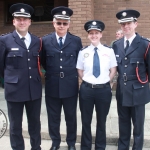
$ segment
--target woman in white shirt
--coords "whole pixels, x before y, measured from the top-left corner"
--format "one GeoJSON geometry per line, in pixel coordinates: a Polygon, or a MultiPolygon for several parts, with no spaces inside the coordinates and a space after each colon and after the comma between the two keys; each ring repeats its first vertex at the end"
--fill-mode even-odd
{"type": "Polygon", "coordinates": [[[104,150],[106,146],[106,131],[105,127],[107,115],[109,111],[112,95],[111,91],[110,82],[112,80],[116,73],[116,67],[117,65],[116,60],[113,49],[109,48],[105,46],[100,43],[100,39],[102,38],[102,31],[104,30],[105,26],[103,22],[96,20],[92,20],[87,22],[86,22],[84,26],[85,29],[88,33],[88,38],[91,42],[90,46],[88,46],[84,48],[79,52],[77,64],[76,69],[77,67],[79,76],[82,80],[81,86],[80,87],[79,98],[81,114],[82,124],[81,150],[91,150],[92,143],[91,126],[92,117],[93,111],[94,106],[95,106],[97,122],[96,134],[95,143],[95,150],[104,150]]]}

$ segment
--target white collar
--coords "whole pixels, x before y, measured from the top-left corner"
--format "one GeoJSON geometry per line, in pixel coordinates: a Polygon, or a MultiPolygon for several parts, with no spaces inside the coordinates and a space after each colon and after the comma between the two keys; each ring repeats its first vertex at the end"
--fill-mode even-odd
{"type": "Polygon", "coordinates": [[[133,35],[133,36],[128,39],[126,37],[124,38],[124,42],[126,45],[126,40],[130,41],[129,42],[129,44],[130,46],[132,42],[136,36],[136,34],[133,35]]]}
{"type": "Polygon", "coordinates": [[[102,45],[100,42],[97,46],[94,46],[91,42],[91,46],[90,44],[91,49],[93,49],[93,51],[95,47],[97,47],[99,51],[101,49],[102,45]]]}
{"type": "MultiPolygon", "coordinates": [[[[55,31],[56,38],[58,41],[60,36],[58,36],[58,35],[55,31]]],[[[65,34],[62,38],[64,41],[65,39],[67,34],[65,34]]]]}
{"type": "MultiPolygon", "coordinates": [[[[30,41],[30,35],[27,31],[27,34],[23,37],[28,41],[30,41]]],[[[20,38],[20,40],[23,36],[18,33],[16,29],[16,32],[20,38]]]]}

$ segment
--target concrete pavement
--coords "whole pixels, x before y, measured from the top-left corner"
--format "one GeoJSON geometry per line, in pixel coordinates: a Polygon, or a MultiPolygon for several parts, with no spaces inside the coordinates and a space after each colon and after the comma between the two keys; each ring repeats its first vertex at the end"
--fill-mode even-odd
{"type": "MultiPolygon", "coordinates": [[[[3,136],[0,140],[0,150],[11,150],[10,144],[9,141],[9,137],[7,136],[3,136]]],[[[42,138],[41,146],[42,150],[49,150],[51,145],[51,140],[43,140],[42,138]]],[[[31,146],[30,148],[30,143],[29,138],[26,138],[24,139],[25,143],[25,150],[30,150],[31,146]]],[[[67,147],[67,146],[66,142],[61,142],[60,149],[58,150],[68,150],[67,147]]],[[[106,148],[106,150],[117,150],[117,146],[115,145],[107,145],[106,148]]],[[[80,143],[76,143],[76,150],[80,150],[80,143]]],[[[145,148],[144,146],[143,150],[150,150],[150,148],[145,148]]],[[[94,143],[92,146],[92,150],[94,150],[94,143]]],[[[131,150],[132,150],[131,146],[130,149],[131,150]]]]}
{"type": "MultiPolygon", "coordinates": [[[[116,145],[117,145],[118,133],[118,118],[117,114],[116,101],[114,96],[113,96],[109,113],[107,119],[106,126],[107,142],[108,146],[107,150],[109,149],[109,145],[113,145],[111,149],[112,150],[117,150],[116,145]]],[[[45,100],[44,87],[43,89],[42,103],[41,112],[41,131],[42,141],[43,143],[47,143],[45,149],[45,150],[49,148],[51,145],[51,143],[48,132],[47,120],[47,116],[45,104],[45,100]]],[[[150,150],[150,103],[146,105],[145,125],[144,134],[145,134],[144,139],[145,137],[144,144],[144,148],[146,148],[146,150],[150,150]]],[[[65,123],[64,114],[62,110],[61,119],[61,126],[60,130],[63,144],[64,143],[65,144],[60,150],[64,148],[64,150],[67,149],[65,141],[66,133],[66,127],[65,123]]],[[[82,129],[81,120],[81,116],[79,108],[79,106],[78,105],[77,112],[77,143],[80,143],[81,133],[81,127],[82,129]]],[[[8,117],[6,103],[5,99],[4,98],[4,89],[0,88],[0,108],[6,115],[8,119],[8,117]]],[[[26,141],[28,141],[28,137],[29,137],[27,130],[27,123],[26,114],[24,111],[23,120],[23,136],[27,138],[26,141]]],[[[94,111],[93,116],[93,118],[91,126],[93,138],[93,143],[94,143],[96,127],[96,114],[94,111]]],[[[8,125],[8,129],[4,136],[1,139],[0,137],[0,141],[4,140],[6,143],[9,142],[9,138],[5,135],[9,135],[9,127],[8,125]]],[[[7,147],[10,144],[6,144],[7,147]]],[[[132,144],[132,139],[131,141],[131,146],[132,144]]],[[[44,150],[44,146],[43,145],[43,150],[44,150]]],[[[4,147],[2,150],[5,150],[4,147]]],[[[3,143],[4,142],[0,142],[0,143],[3,143]]],[[[3,144],[2,144],[3,146],[5,145],[3,144]]]]}

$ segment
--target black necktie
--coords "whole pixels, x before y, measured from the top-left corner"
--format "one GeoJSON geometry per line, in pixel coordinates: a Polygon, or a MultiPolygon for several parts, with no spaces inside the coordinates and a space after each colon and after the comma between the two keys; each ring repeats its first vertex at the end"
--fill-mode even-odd
{"type": "Polygon", "coordinates": [[[23,42],[25,47],[26,47],[25,40],[24,36],[23,38],[22,36],[21,41],[23,42]]]}
{"type": "Polygon", "coordinates": [[[59,46],[61,49],[63,44],[62,41],[62,37],[59,37],[59,46]]]}
{"type": "Polygon", "coordinates": [[[98,48],[96,47],[95,46],[94,51],[95,51],[93,59],[93,75],[97,78],[100,74],[100,64],[99,57],[97,51],[98,48]]]}
{"type": "Polygon", "coordinates": [[[129,42],[130,41],[126,40],[126,46],[124,50],[125,50],[125,54],[126,53],[129,47],[129,42]]]}

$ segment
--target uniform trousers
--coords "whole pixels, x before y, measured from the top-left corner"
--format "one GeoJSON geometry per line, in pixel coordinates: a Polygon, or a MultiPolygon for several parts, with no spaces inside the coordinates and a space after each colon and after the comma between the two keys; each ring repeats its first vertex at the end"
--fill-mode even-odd
{"type": "Polygon", "coordinates": [[[7,101],[8,113],[10,125],[10,138],[11,146],[13,150],[25,150],[24,139],[23,141],[22,130],[23,112],[25,106],[27,118],[28,124],[28,131],[30,136],[31,150],[41,150],[41,146],[40,148],[41,142],[41,137],[40,133],[41,127],[40,121],[41,103],[41,99],[37,99],[37,100],[21,102],[13,102],[7,101]]]}
{"type": "Polygon", "coordinates": [[[48,121],[49,133],[52,140],[52,146],[59,146],[61,141],[60,131],[61,113],[62,106],[64,111],[65,116],[67,136],[66,137],[66,141],[69,147],[70,146],[74,146],[76,142],[76,138],[77,124],[76,112],[77,104],[77,95],[72,97],[66,98],[57,98],[51,97],[46,95],[46,104],[48,117],[48,121]]]}
{"type": "Polygon", "coordinates": [[[118,101],[117,105],[119,120],[119,135],[118,146],[118,150],[129,150],[130,141],[131,133],[131,121],[132,119],[133,127],[133,135],[134,141],[133,145],[132,150],[142,150],[143,145],[144,129],[145,111],[145,105],[140,105],[132,107],[128,107],[122,106],[118,101]]]}
{"type": "Polygon", "coordinates": [[[106,83],[107,87],[95,88],[93,88],[84,82],[83,81],[80,87],[79,98],[81,114],[82,124],[82,129],[81,146],[81,150],[91,150],[92,148],[92,141],[91,128],[91,124],[94,106],[95,106],[97,123],[96,128],[95,148],[95,150],[105,150],[106,144],[106,119],[109,111],[112,95],[111,90],[110,83],[106,83]]]}

